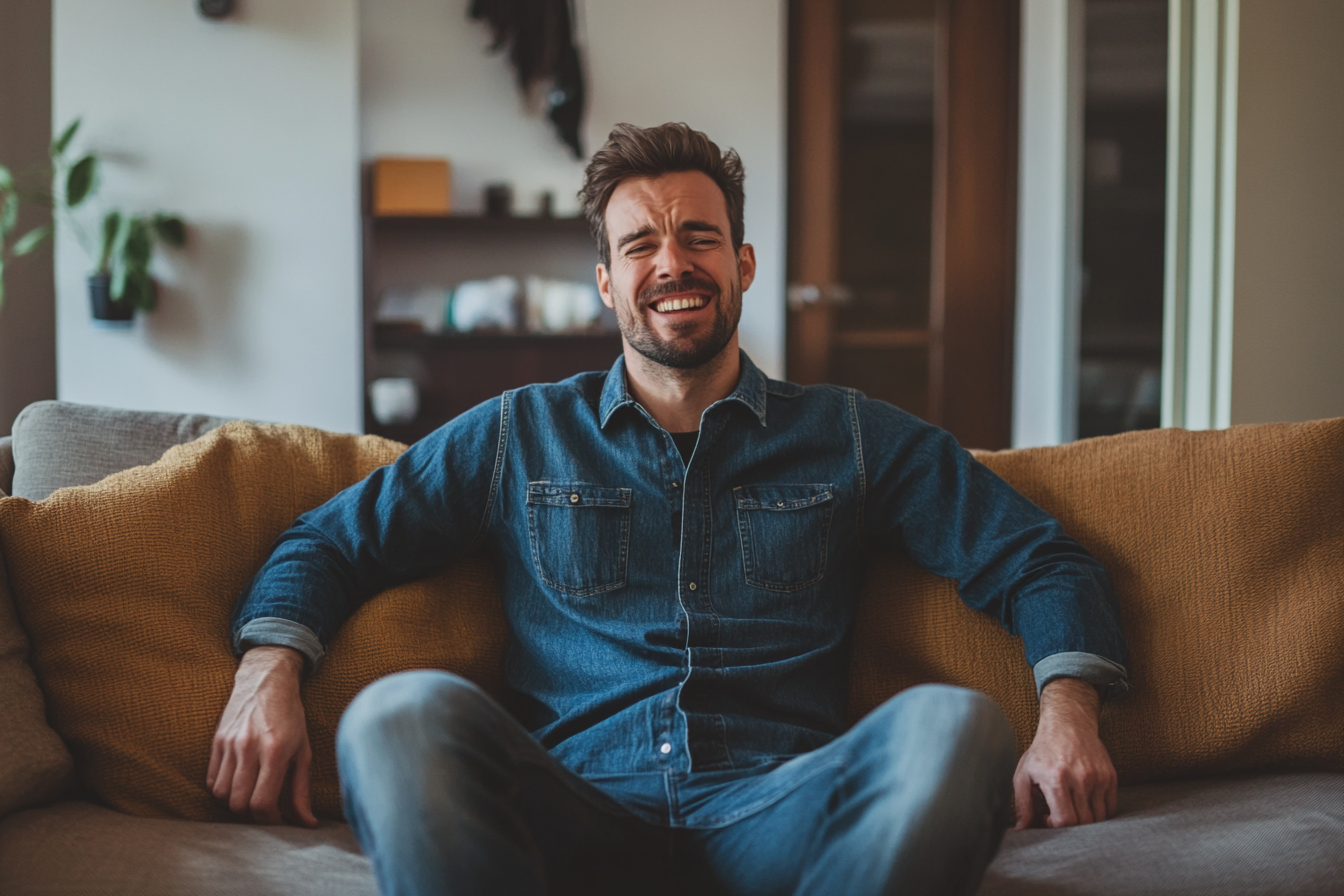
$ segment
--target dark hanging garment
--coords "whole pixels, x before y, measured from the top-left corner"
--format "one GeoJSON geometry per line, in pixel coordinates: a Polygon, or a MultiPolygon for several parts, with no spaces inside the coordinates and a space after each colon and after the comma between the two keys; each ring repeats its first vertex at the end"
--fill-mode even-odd
{"type": "Polygon", "coordinates": [[[550,83],[545,98],[549,116],[562,142],[572,150],[576,158],[583,159],[580,130],[585,94],[581,61],[574,40],[573,17],[569,0],[473,0],[468,13],[470,18],[484,22],[491,27],[493,34],[492,50],[499,51],[507,47],[520,90],[527,96],[536,84],[550,83]]]}

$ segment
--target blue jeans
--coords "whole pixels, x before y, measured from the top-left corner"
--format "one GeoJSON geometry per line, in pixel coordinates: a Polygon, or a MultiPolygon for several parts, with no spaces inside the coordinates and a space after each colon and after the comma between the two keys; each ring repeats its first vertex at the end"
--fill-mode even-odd
{"type": "Polygon", "coordinates": [[[1011,779],[1016,759],[1012,731],[994,703],[978,692],[937,685],[918,686],[895,696],[830,744],[757,775],[735,776],[722,786],[684,790],[700,803],[719,801],[719,824],[695,827],[649,820],[653,796],[593,785],[558,763],[498,704],[466,680],[444,672],[415,671],[387,677],[363,691],[344,715],[338,735],[338,757],[346,812],[384,894],[701,893],[756,894],[973,894],[1011,818],[1011,779]]]}

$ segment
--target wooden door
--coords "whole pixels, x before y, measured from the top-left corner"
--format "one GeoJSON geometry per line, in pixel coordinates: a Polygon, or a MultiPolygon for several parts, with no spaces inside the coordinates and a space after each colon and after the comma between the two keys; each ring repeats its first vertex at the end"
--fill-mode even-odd
{"type": "Polygon", "coordinates": [[[859,387],[948,429],[967,447],[1005,448],[1010,440],[1015,258],[1019,4],[1014,0],[795,0],[791,6],[789,279],[790,285],[788,376],[801,383],[830,382],[859,387]],[[918,53],[925,20],[931,45],[931,98],[926,138],[921,138],[917,110],[887,110],[907,122],[871,139],[852,125],[857,113],[852,69],[863,48],[853,41],[865,29],[886,28],[888,78],[908,78],[894,52],[918,53]],[[871,206],[888,201],[899,226],[884,228],[871,206]],[[883,182],[884,151],[891,170],[907,171],[902,187],[883,182]],[[907,175],[927,158],[928,174],[923,187],[907,175]],[[919,271],[909,263],[913,252],[928,263],[919,271]]]}

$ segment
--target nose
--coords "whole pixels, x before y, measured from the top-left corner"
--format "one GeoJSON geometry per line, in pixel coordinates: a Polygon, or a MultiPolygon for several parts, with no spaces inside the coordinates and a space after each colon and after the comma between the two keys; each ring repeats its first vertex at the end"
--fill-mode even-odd
{"type": "Polygon", "coordinates": [[[661,280],[679,280],[693,272],[693,266],[689,254],[676,239],[664,241],[655,258],[656,276],[661,280]]]}

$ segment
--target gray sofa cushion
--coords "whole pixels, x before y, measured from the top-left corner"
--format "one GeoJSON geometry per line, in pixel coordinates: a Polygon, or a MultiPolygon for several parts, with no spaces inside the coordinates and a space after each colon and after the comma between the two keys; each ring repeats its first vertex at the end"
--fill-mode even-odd
{"type": "Polygon", "coordinates": [[[55,799],[73,780],[73,763],[71,755],[58,735],[47,724],[43,696],[27,660],[28,642],[19,622],[10,596],[4,562],[0,556],[0,817],[17,809],[55,799]]]}
{"type": "Polygon", "coordinates": [[[1076,896],[1139,896],[1145,894],[1192,896],[1243,894],[1298,896],[1336,896],[1344,891],[1344,773],[1303,773],[1189,781],[1121,788],[1118,817],[1101,824],[1068,829],[1009,832],[981,887],[980,896],[1076,896]]]}
{"type": "Polygon", "coordinates": [[[0,497],[6,497],[12,488],[12,480],[14,469],[12,450],[12,436],[6,436],[0,439],[0,497]]]}
{"type": "Polygon", "coordinates": [[[113,473],[157,461],[169,447],[193,440],[224,422],[227,418],[114,409],[57,401],[43,401],[27,406],[13,423],[13,458],[15,467],[11,494],[39,502],[61,487],[92,484],[113,473]]]}
{"type": "MultiPolygon", "coordinates": [[[[1009,833],[984,882],[979,896],[1092,896],[1300,894],[1338,894],[1344,875],[1344,774],[1310,773],[1160,784],[1121,789],[1120,815],[1104,824],[1064,830],[1009,833]]],[[[0,892],[10,896],[45,894],[296,894],[375,894],[370,868],[346,826],[328,823],[317,830],[135,818],[85,803],[72,802],[21,812],[0,821],[0,892]]]]}
{"type": "Polygon", "coordinates": [[[42,809],[23,811],[0,821],[0,893],[12,896],[97,894],[101,896],[225,896],[230,893],[239,896],[376,896],[377,890],[368,864],[347,826],[329,822],[314,830],[291,827],[203,823],[127,816],[92,804],[70,801],[42,809]]]}

